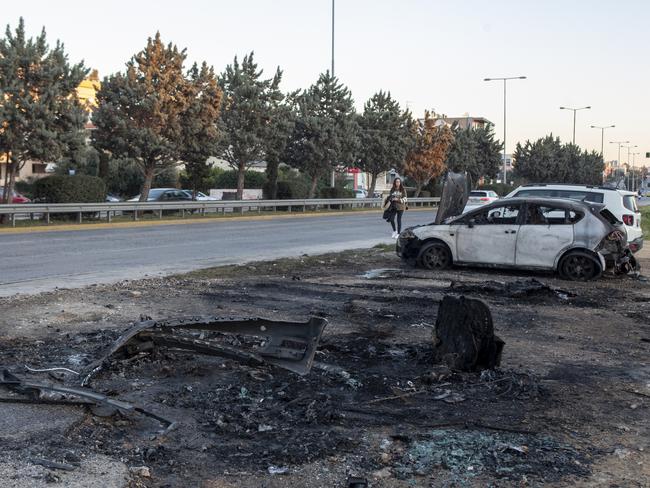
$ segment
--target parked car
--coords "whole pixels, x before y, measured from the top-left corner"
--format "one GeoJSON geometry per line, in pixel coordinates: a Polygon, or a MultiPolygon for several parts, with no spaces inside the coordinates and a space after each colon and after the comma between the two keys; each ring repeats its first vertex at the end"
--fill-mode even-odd
{"type": "Polygon", "coordinates": [[[547,198],[562,198],[604,204],[614,215],[620,221],[624,224],[631,251],[635,253],[643,247],[643,234],[641,226],[641,214],[637,205],[635,192],[597,186],[572,185],[560,184],[530,184],[518,187],[504,198],[524,197],[547,198]]]}
{"type": "MultiPolygon", "coordinates": [[[[220,199],[204,194],[203,192],[197,191],[195,200],[198,201],[217,201],[220,199]]],[[[193,190],[184,190],[182,191],[187,192],[191,199],[193,195],[193,190]]]]}
{"type": "Polygon", "coordinates": [[[355,194],[355,198],[367,198],[367,191],[363,189],[356,189],[354,190],[353,190],[355,194]]]}
{"type": "Polygon", "coordinates": [[[474,190],[470,191],[468,201],[464,211],[465,212],[472,210],[480,206],[488,204],[493,202],[499,199],[498,193],[490,190],[474,190]]]}
{"type": "Polygon", "coordinates": [[[438,224],[422,225],[405,229],[400,235],[397,242],[397,254],[406,261],[425,268],[441,270],[454,265],[466,265],[554,271],[564,278],[572,280],[589,280],[597,278],[605,271],[628,272],[636,268],[636,262],[628,246],[624,225],[602,204],[562,199],[538,198],[511,198],[495,202],[457,217],[451,217],[438,224]]]}
{"type": "Polygon", "coordinates": [[[109,194],[106,195],[105,201],[108,203],[115,203],[120,202],[123,200],[119,197],[114,195],[109,193],[109,194]]]}
{"type": "MultiPolygon", "coordinates": [[[[147,202],[158,201],[191,201],[192,199],[191,194],[187,195],[186,191],[173,188],[156,188],[150,190],[148,195],[147,202]]],[[[140,195],[137,195],[127,201],[131,202],[136,202],[140,200],[140,195]]]]}
{"type": "MultiPolygon", "coordinates": [[[[30,203],[31,201],[30,199],[17,192],[13,190],[10,203],[15,204],[30,203]]],[[[0,200],[1,200],[4,194],[4,187],[0,185],[0,200]]]]}

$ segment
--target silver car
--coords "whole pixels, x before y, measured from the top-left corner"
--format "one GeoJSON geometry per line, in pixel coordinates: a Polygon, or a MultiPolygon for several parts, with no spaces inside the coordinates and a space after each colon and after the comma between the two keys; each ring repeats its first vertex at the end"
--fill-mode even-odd
{"type": "Polygon", "coordinates": [[[397,252],[400,257],[412,263],[428,269],[445,269],[453,264],[556,271],[564,278],[574,280],[588,280],[598,278],[604,271],[628,272],[636,268],[636,263],[628,247],[624,226],[601,204],[559,199],[534,199],[512,198],[495,202],[457,217],[450,217],[440,223],[417,226],[404,230],[398,238],[397,252]]]}

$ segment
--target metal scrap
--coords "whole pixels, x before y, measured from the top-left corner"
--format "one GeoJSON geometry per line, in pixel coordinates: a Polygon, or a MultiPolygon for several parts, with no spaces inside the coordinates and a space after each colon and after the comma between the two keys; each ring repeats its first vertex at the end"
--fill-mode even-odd
{"type": "Polygon", "coordinates": [[[88,367],[81,384],[85,387],[91,378],[105,367],[113,356],[131,356],[138,353],[152,350],[158,347],[167,347],[182,351],[229,358],[253,365],[272,364],[305,376],[310,371],[316,350],[327,321],[320,317],[312,317],[306,322],[277,321],[260,318],[241,318],[206,316],[196,316],[183,318],[158,321],[146,320],[138,323],[118,338],[103,356],[88,367]],[[229,334],[260,338],[264,341],[260,346],[248,351],[205,338],[209,333],[229,334]]]}
{"type": "MultiPolygon", "coordinates": [[[[80,405],[78,404],[95,405],[102,405],[126,412],[137,412],[143,415],[153,418],[161,423],[169,430],[173,427],[174,423],[156,414],[134,405],[123,401],[110,398],[104,395],[85,388],[73,388],[69,387],[29,381],[21,379],[7,370],[0,371],[0,384],[15,392],[29,396],[29,403],[50,403],[80,405]],[[62,395],[78,397],[83,401],[73,401],[53,400],[42,395],[57,393],[62,395]]],[[[16,398],[17,403],[26,403],[20,398],[16,398]]],[[[5,398],[3,401],[10,400],[5,398]]]]}

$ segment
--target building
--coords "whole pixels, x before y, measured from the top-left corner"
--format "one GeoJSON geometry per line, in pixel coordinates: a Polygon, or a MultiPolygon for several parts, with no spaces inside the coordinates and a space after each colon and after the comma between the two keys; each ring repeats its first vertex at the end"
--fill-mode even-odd
{"type": "MultiPolygon", "coordinates": [[[[97,70],[93,70],[89,76],[80,83],[76,90],[77,97],[88,116],[85,126],[86,131],[94,129],[91,119],[92,112],[97,106],[96,92],[101,88],[97,70]]],[[[18,181],[42,177],[48,173],[48,167],[51,163],[36,161],[28,161],[16,176],[18,181]]],[[[7,168],[6,167],[7,160],[5,154],[0,157],[0,185],[4,184],[5,177],[7,168]]]]}
{"type": "Polygon", "coordinates": [[[485,128],[488,124],[492,126],[492,122],[485,118],[481,117],[473,117],[466,114],[461,117],[448,117],[443,115],[438,117],[437,113],[434,117],[436,122],[441,121],[445,123],[448,127],[456,126],[461,129],[469,129],[467,128],[476,129],[485,128]]]}

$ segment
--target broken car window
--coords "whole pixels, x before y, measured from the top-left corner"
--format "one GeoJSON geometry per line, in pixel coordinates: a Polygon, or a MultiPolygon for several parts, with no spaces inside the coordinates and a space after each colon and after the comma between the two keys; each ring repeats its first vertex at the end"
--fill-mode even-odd
{"type": "Polygon", "coordinates": [[[569,225],[578,222],[583,216],[581,213],[571,210],[546,205],[532,204],[528,204],[526,212],[526,218],[525,225],[569,225]]]}
{"type": "Polygon", "coordinates": [[[493,207],[472,216],[475,225],[511,225],[516,223],[520,208],[520,205],[503,205],[505,206],[493,207]]]}

